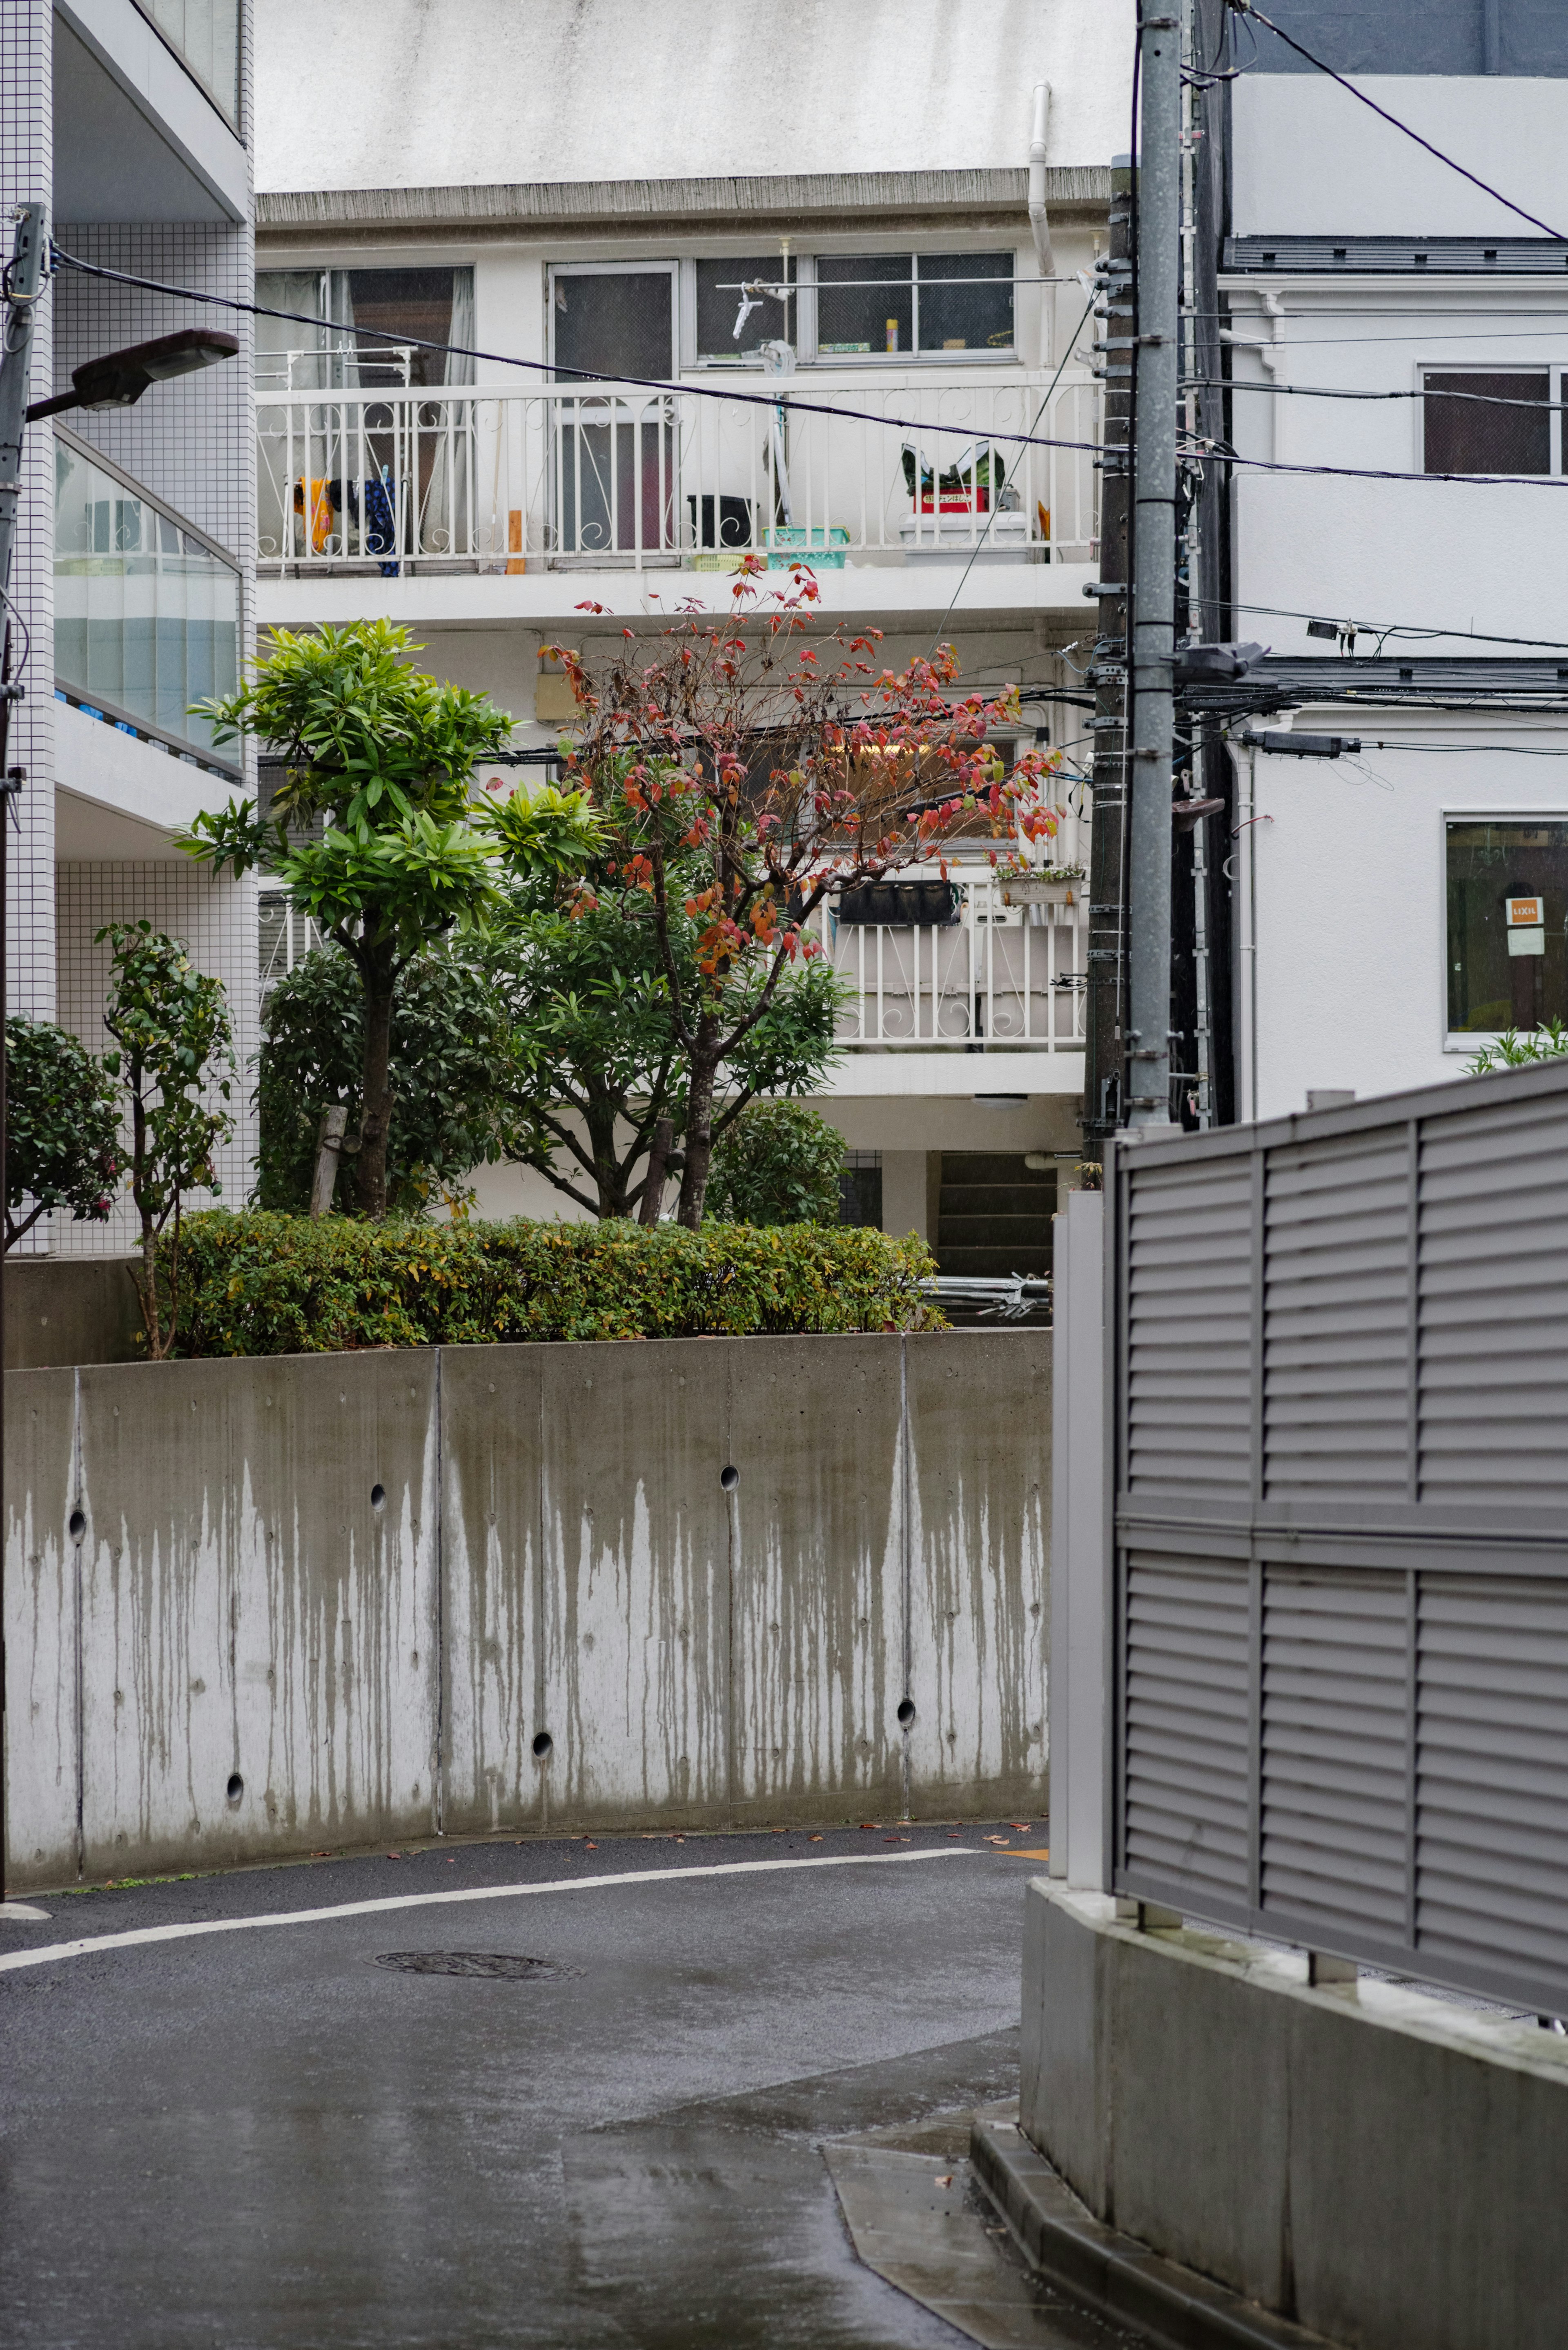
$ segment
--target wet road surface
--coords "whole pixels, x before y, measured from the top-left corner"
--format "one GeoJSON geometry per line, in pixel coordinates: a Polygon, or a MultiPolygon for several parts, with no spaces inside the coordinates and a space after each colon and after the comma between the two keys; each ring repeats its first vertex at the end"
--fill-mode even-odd
{"type": "Polygon", "coordinates": [[[885,1830],[471,1845],[38,1899],[48,1923],[0,1926],[0,2305],[12,2350],[161,2350],[551,2345],[551,2350],[892,2350],[962,2339],[856,2261],[820,2148],[821,2140],[1003,2098],[1015,2091],[1022,1898],[1044,1829],[885,1830]],[[81,1941],[86,1952],[7,1969],[5,1959],[81,1941]]]}

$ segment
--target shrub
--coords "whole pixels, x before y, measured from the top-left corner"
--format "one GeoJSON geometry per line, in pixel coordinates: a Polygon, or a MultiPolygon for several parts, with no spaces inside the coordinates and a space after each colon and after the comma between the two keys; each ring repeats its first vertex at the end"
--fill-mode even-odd
{"type": "Polygon", "coordinates": [[[923,1283],[935,1272],[929,1252],[914,1238],[898,1241],[864,1227],[716,1227],[695,1233],[671,1224],[649,1231],[620,1220],[587,1224],[370,1222],[212,1211],[186,1219],[179,1351],[192,1356],[290,1354],[437,1344],[843,1332],[946,1326],[923,1283]]]}
{"type": "MultiPolygon", "coordinates": [[[[389,1082],[392,1099],[386,1182],[393,1211],[418,1213],[436,1190],[453,1189],[474,1166],[514,1154],[526,1145],[529,1132],[509,1106],[512,1035],[504,1007],[482,972],[452,954],[435,950],[410,959],[396,977],[391,1014],[389,1082]]],[[[261,1131],[257,1191],[261,1206],[290,1212],[308,1208],[321,1113],[330,1104],[348,1107],[349,1140],[358,1137],[364,1049],[364,995],[358,972],[340,951],[328,947],[309,953],[271,989],[265,1003],[256,1093],[261,1131]]],[[[346,1211],[350,1186],[340,1172],[337,1204],[346,1211]]]]}
{"type": "Polygon", "coordinates": [[[840,1221],[840,1178],[846,1163],[844,1138],[817,1111],[796,1100],[771,1100],[751,1103],[715,1140],[705,1207],[708,1215],[723,1221],[765,1227],[795,1223],[836,1227],[840,1221]]]}
{"type": "Polygon", "coordinates": [[[46,1212],[64,1207],[78,1221],[107,1221],[121,1172],[118,1087],[112,1076],[78,1039],[55,1025],[13,1015],[5,1023],[7,1063],[7,1146],[5,1248],[12,1248],[46,1212]]]}

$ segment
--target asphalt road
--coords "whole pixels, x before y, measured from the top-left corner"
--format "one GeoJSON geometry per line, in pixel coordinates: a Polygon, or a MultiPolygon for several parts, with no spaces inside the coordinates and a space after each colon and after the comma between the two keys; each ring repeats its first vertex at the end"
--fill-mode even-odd
{"type": "Polygon", "coordinates": [[[13,2350],[163,2350],[547,2345],[554,2350],[747,2350],[752,2344],[830,2350],[957,2344],[961,2337],[856,2262],[819,2147],[822,2139],[1004,2097],[1015,2090],[1022,1899],[1044,1825],[999,1827],[475,1845],[43,1898],[49,1923],[0,1927],[0,2333],[13,2350]],[[545,1962],[534,1972],[431,1972],[378,1961],[454,1953],[545,1962]],[[79,1941],[87,1951],[17,1967],[5,1959],[79,1941]]]}

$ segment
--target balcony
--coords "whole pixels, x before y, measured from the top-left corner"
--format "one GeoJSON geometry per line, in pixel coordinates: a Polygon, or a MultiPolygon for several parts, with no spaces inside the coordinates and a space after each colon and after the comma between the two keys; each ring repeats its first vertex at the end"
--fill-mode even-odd
{"type": "Polygon", "coordinates": [[[235,691],[239,675],[241,582],[238,567],[219,546],[85,442],[56,425],[55,662],[57,692],[97,718],[223,772],[238,772],[234,747],[214,748],[210,723],[191,713],[192,703],[235,691]]]}
{"type": "Polygon", "coordinates": [[[802,559],[824,574],[853,562],[900,567],[1093,562],[1097,555],[1097,480],[1089,449],[1097,435],[1099,386],[1087,377],[1064,380],[1036,420],[1050,379],[1031,373],[909,371],[898,378],[797,376],[776,387],[750,377],[746,397],[626,386],[258,390],[258,566],[275,578],[447,572],[511,576],[539,570],[732,570],[753,551],[779,569],[802,559]],[[1020,445],[1030,433],[1079,447],[1020,445]]]}
{"type": "Polygon", "coordinates": [[[827,959],[851,990],[838,1026],[839,1042],[849,1054],[1064,1055],[1083,1052],[1086,908],[1078,884],[1073,904],[1008,904],[1002,882],[992,872],[954,868],[950,886],[934,879],[882,884],[822,908],[811,921],[827,959]]]}

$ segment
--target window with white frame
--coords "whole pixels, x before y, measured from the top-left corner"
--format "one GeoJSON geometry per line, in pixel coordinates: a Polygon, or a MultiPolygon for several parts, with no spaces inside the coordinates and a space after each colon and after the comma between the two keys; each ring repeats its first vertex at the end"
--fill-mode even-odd
{"type": "Polygon", "coordinates": [[[1551,1020],[1568,1020],[1568,817],[1449,816],[1446,827],[1448,1026],[1454,1035],[1533,1031],[1551,1020]]]}
{"type": "Polygon", "coordinates": [[[703,258],[684,265],[682,355],[687,366],[758,365],[768,343],[788,343],[801,364],[847,365],[942,359],[968,362],[1015,359],[1015,255],[1011,252],[905,253],[771,255],[703,258]]]}
{"type": "Polygon", "coordinates": [[[1559,384],[1554,400],[1553,371],[1538,366],[1527,369],[1423,369],[1422,373],[1423,471],[1432,473],[1546,475],[1562,470],[1561,435],[1556,424],[1562,395],[1559,384]]]}

